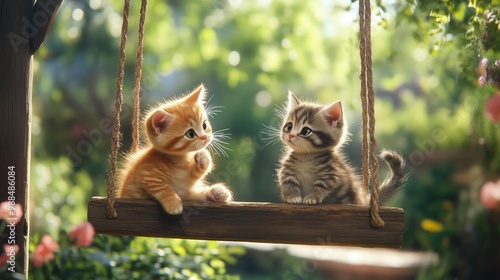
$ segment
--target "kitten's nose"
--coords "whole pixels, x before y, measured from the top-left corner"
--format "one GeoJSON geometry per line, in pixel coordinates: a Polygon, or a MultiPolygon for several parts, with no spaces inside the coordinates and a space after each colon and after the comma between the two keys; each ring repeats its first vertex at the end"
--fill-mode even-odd
{"type": "Polygon", "coordinates": [[[208,139],[208,135],[204,134],[206,135],[201,135],[198,137],[205,141],[208,139]]]}
{"type": "Polygon", "coordinates": [[[289,140],[293,138],[294,136],[295,138],[295,135],[290,133],[289,135],[288,133],[288,136],[289,140]]]}

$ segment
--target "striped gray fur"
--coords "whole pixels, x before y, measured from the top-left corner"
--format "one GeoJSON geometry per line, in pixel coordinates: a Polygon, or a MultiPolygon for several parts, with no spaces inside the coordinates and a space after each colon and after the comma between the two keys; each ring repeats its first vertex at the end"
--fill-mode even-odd
{"type": "MultiPolygon", "coordinates": [[[[288,100],[288,106],[283,121],[283,125],[280,131],[280,140],[286,145],[277,170],[278,183],[281,189],[281,194],[283,201],[291,203],[304,203],[308,204],[325,203],[348,204],[369,204],[370,195],[362,185],[361,180],[339,149],[347,137],[347,126],[345,122],[340,101],[326,106],[313,103],[299,101],[291,91],[288,100]]],[[[405,182],[407,178],[404,159],[398,154],[384,149],[379,156],[390,166],[390,171],[380,187],[380,204],[385,203],[405,182]]]]}

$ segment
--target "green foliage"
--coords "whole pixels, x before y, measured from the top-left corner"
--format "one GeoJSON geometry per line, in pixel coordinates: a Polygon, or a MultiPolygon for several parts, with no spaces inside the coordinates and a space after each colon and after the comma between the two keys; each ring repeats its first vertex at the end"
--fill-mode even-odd
{"type": "MultiPolygon", "coordinates": [[[[440,256],[440,263],[422,272],[422,279],[438,279],[451,278],[470,279],[499,277],[494,265],[500,261],[498,240],[500,236],[498,225],[500,221],[494,212],[484,210],[479,198],[480,188],[486,180],[496,180],[499,175],[500,150],[498,124],[492,124],[485,116],[484,108],[487,99],[498,90],[488,85],[478,89],[478,78],[483,72],[478,66],[481,59],[485,57],[493,61],[497,60],[500,55],[497,42],[500,32],[498,22],[498,1],[417,1],[407,1],[399,6],[398,18],[416,24],[419,28],[414,34],[432,47],[431,52],[436,60],[450,53],[446,49],[451,47],[457,50],[454,67],[442,67],[447,72],[451,74],[455,66],[455,80],[446,87],[447,95],[442,96],[453,102],[450,107],[439,109],[440,122],[436,122],[430,119],[426,122],[435,130],[427,130],[427,137],[420,135],[415,142],[414,157],[419,153],[429,158],[440,154],[444,156],[443,150],[448,150],[450,160],[443,164],[425,169],[425,174],[416,167],[416,173],[421,179],[408,185],[402,202],[410,209],[420,209],[407,211],[406,236],[405,246],[438,252],[440,256]],[[461,88],[452,94],[453,84],[458,82],[461,88]]],[[[491,72],[488,63],[486,67],[489,72],[491,80],[491,72]]]]}
{"type": "Polygon", "coordinates": [[[88,193],[92,188],[92,181],[90,175],[85,170],[73,171],[70,161],[66,158],[61,158],[54,160],[34,160],[31,165],[31,180],[37,188],[33,188],[31,194],[34,199],[31,205],[33,211],[32,220],[30,224],[33,232],[43,232],[48,233],[54,236],[62,229],[67,229],[81,221],[86,214],[87,208],[87,204],[81,199],[87,197],[88,193]],[[64,212],[64,215],[59,214],[64,212]]]}
{"type": "MultiPolygon", "coordinates": [[[[54,259],[38,267],[31,266],[30,276],[36,279],[239,279],[239,277],[226,274],[226,263],[233,264],[236,257],[244,253],[244,248],[232,246],[221,246],[215,242],[187,241],[183,240],[125,237],[117,237],[102,235],[96,235],[93,244],[89,247],[75,247],[65,231],[60,231],[59,236],[60,249],[56,251],[54,259]]],[[[37,233],[32,239],[30,251],[33,253],[40,237],[37,233]]]]}

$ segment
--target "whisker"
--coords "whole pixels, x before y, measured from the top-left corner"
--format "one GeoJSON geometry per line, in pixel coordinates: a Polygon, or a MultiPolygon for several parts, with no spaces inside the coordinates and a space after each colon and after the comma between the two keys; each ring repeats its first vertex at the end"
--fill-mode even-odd
{"type": "Polygon", "coordinates": [[[219,148],[218,149],[221,153],[222,154],[226,157],[229,158],[229,156],[225,149],[229,150],[227,151],[232,151],[231,149],[221,146],[217,144],[217,145],[214,146],[219,148]]]}
{"type": "Polygon", "coordinates": [[[218,152],[214,150],[213,145],[211,142],[209,145],[207,145],[206,149],[210,151],[211,153],[217,155],[218,157],[219,153],[218,152]]]}
{"type": "Polygon", "coordinates": [[[222,155],[226,157],[230,157],[229,156],[225,150],[232,151],[231,149],[216,141],[212,141],[208,148],[212,151],[217,155],[222,155]]]}
{"type": "Polygon", "coordinates": [[[213,137],[213,139],[209,145],[208,147],[214,154],[218,155],[222,155],[226,157],[230,157],[229,156],[226,151],[232,151],[228,146],[230,145],[229,142],[225,141],[231,139],[230,134],[226,132],[230,129],[228,128],[224,129],[222,129],[212,133],[213,137]]]}
{"type": "Polygon", "coordinates": [[[210,151],[212,154],[212,156],[215,155],[219,156],[219,153],[216,151],[214,149],[211,143],[210,145],[209,145],[206,147],[208,151],[210,151]]]}
{"type": "Polygon", "coordinates": [[[271,141],[269,141],[264,145],[267,146],[273,145],[279,142],[279,139],[271,139],[271,141]]]}
{"type": "Polygon", "coordinates": [[[263,125],[265,128],[265,130],[261,131],[263,137],[260,139],[266,142],[265,145],[265,146],[272,145],[280,141],[279,134],[280,136],[280,129],[272,126],[270,125],[263,124],[263,125]]]}
{"type": "MultiPolygon", "coordinates": [[[[214,139],[213,142],[218,145],[222,146],[227,145],[229,145],[229,143],[218,139],[214,139]]],[[[226,149],[230,150],[232,149],[228,148],[226,149]]]]}
{"type": "Polygon", "coordinates": [[[222,129],[214,132],[212,133],[214,137],[214,138],[231,139],[230,134],[226,132],[230,129],[228,128],[225,129],[222,129]]]}
{"type": "Polygon", "coordinates": [[[221,129],[213,132],[213,134],[225,134],[228,130],[229,132],[229,128],[224,128],[226,129],[221,129]]]}
{"type": "Polygon", "coordinates": [[[284,120],[287,114],[287,107],[286,109],[285,105],[276,105],[275,112],[278,117],[282,120],[284,120]]]}
{"type": "Polygon", "coordinates": [[[211,95],[205,103],[206,104],[210,103],[210,102],[214,96],[215,95],[211,95]]]}
{"type": "Polygon", "coordinates": [[[261,138],[261,140],[269,142],[268,144],[271,143],[275,143],[281,140],[279,136],[280,135],[268,134],[270,135],[266,135],[266,136],[261,138]]]}
{"type": "MultiPolygon", "coordinates": [[[[268,129],[270,130],[266,132],[275,132],[279,133],[280,131],[280,129],[272,126],[270,125],[263,124],[263,126],[267,129],[268,129]]],[[[265,132],[267,131],[262,131],[265,132]]]]}
{"type": "Polygon", "coordinates": [[[205,104],[205,110],[209,118],[213,118],[216,114],[223,112],[220,110],[224,108],[225,107],[213,104],[210,104],[210,102],[214,96],[215,95],[212,95],[205,104]]]}

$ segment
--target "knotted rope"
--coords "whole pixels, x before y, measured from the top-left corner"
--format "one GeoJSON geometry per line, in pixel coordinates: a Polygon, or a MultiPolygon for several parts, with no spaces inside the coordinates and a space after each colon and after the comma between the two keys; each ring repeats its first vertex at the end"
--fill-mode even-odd
{"type": "MultiPolygon", "coordinates": [[[[125,52],[127,39],[128,25],[130,10],[130,0],[124,0],[123,20],[121,34],[119,62],[116,82],[115,109],[113,121],[113,128],[111,146],[111,151],[109,163],[109,170],[107,186],[107,217],[112,220],[118,216],[114,207],[115,197],[115,180],[118,152],[121,145],[120,118],[120,114],[122,110],[123,102],[123,91],[124,69],[126,57],[125,52]]],[[[142,74],[143,41],[145,17],[146,11],[147,0],[142,0],[141,4],[139,30],[136,64],[134,95],[133,136],[133,142],[131,150],[133,152],[137,150],[139,139],[139,117],[140,113],[139,106],[139,102],[140,82],[142,74]]]]}
{"type": "Polygon", "coordinates": [[[374,95],[373,80],[372,59],[371,36],[371,13],[370,0],[359,0],[360,53],[361,67],[361,75],[360,73],[361,87],[360,93],[362,104],[362,119],[363,127],[362,131],[363,135],[362,143],[363,175],[363,184],[366,190],[369,190],[370,176],[372,180],[372,189],[370,203],[371,219],[371,226],[375,228],[380,228],[384,226],[384,222],[379,215],[379,192],[378,163],[376,155],[377,145],[375,135],[374,95]]]}

